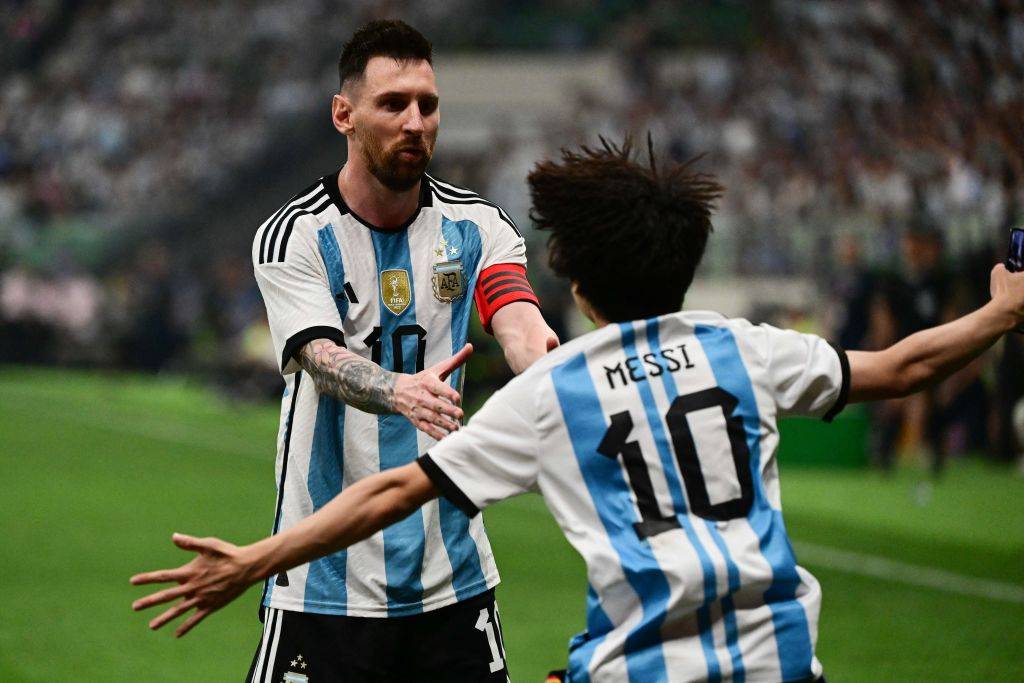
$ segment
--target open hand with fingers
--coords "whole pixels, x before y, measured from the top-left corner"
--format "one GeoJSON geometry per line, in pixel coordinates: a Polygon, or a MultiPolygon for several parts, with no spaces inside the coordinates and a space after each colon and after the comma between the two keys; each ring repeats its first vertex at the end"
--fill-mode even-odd
{"type": "Polygon", "coordinates": [[[137,611],[181,599],[149,622],[149,627],[155,630],[191,610],[196,610],[174,631],[177,638],[184,635],[207,616],[232,601],[254,582],[252,563],[246,559],[245,549],[216,538],[197,538],[182,534],[174,534],[171,539],[179,548],[196,552],[197,556],[189,562],[177,568],[148,572],[135,575],[130,580],[133,585],[177,583],[177,586],[163,589],[135,601],[131,607],[137,611]]]}
{"type": "Polygon", "coordinates": [[[392,405],[394,411],[404,416],[419,430],[436,439],[440,439],[459,428],[459,422],[464,414],[460,406],[461,400],[460,394],[445,381],[453,371],[465,363],[472,354],[473,348],[471,344],[467,344],[453,356],[414,375],[400,374],[395,381],[392,405]]]}

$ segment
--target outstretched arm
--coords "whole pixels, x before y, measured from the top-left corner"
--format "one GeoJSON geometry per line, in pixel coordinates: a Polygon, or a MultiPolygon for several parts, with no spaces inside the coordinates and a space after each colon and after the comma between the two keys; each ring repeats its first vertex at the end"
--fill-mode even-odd
{"type": "Polygon", "coordinates": [[[445,382],[450,373],[467,361],[472,353],[472,346],[468,344],[452,357],[415,375],[391,372],[328,339],[318,339],[306,344],[298,354],[301,365],[311,377],[320,393],[329,395],[368,413],[401,413],[418,429],[439,440],[449,433],[458,429],[458,422],[463,416],[458,392],[445,382]]]}
{"type": "Polygon", "coordinates": [[[943,379],[964,366],[987,349],[1004,334],[1014,329],[1024,321],[1024,273],[1009,273],[1001,263],[993,268],[990,279],[991,300],[983,307],[952,322],[916,333],[879,352],[849,352],[850,376],[849,402],[865,401],[905,396],[943,379]]]}
{"type": "Polygon", "coordinates": [[[507,363],[514,373],[519,374],[539,358],[558,346],[559,342],[557,336],[546,323],[538,307],[526,301],[517,301],[505,305],[494,313],[491,322],[493,333],[503,350],[507,363]]]}
{"type": "Polygon", "coordinates": [[[348,487],[318,511],[287,530],[247,546],[236,546],[216,538],[198,538],[176,533],[172,541],[182,549],[197,552],[196,558],[178,568],[144,573],[131,577],[132,585],[176,582],[178,586],[164,589],[135,601],[132,606],[135,611],[181,599],[178,603],[150,621],[149,628],[156,629],[191,610],[196,609],[176,630],[176,636],[182,636],[211,613],[231,602],[252,584],[283,571],[345,548],[402,519],[440,493],[417,462],[365,478],[348,487]]]}

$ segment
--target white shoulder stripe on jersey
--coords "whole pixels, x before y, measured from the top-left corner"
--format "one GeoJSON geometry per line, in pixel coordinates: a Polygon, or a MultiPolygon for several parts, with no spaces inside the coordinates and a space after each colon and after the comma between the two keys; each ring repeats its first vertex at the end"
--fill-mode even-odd
{"type": "Polygon", "coordinates": [[[428,174],[425,174],[429,181],[436,187],[452,195],[471,197],[480,195],[467,188],[460,187],[447,182],[443,181],[428,174]]]}
{"type": "Polygon", "coordinates": [[[437,180],[430,176],[425,174],[434,195],[443,202],[451,204],[478,204],[488,206],[496,210],[500,219],[512,228],[516,235],[522,237],[521,233],[509,215],[499,206],[481,197],[477,194],[463,188],[459,188],[437,180]]]}
{"type": "Polygon", "coordinates": [[[330,203],[330,199],[326,192],[322,192],[303,202],[295,204],[284,213],[272,226],[267,229],[270,234],[263,262],[270,262],[283,261],[287,240],[296,219],[303,214],[316,213],[330,203]],[[281,237],[280,249],[278,254],[278,237],[281,237]]]}
{"type": "Polygon", "coordinates": [[[319,183],[304,190],[280,207],[265,221],[261,225],[257,232],[258,237],[260,232],[276,221],[278,217],[297,202],[301,202],[307,200],[312,196],[319,193],[322,187],[322,183],[319,183]]]}
{"type": "Polygon", "coordinates": [[[488,201],[476,193],[468,189],[453,185],[435,178],[429,174],[425,174],[429,182],[436,194],[444,195],[452,199],[461,200],[477,200],[496,209],[505,218],[511,221],[510,217],[507,214],[501,207],[488,201]]]}
{"type": "MultiPolygon", "coordinates": [[[[260,245],[259,252],[259,263],[261,264],[278,260],[273,258],[278,235],[282,224],[294,214],[309,210],[313,205],[319,205],[323,198],[328,196],[321,182],[294,198],[283,206],[265,222],[257,233],[260,245]]],[[[283,256],[284,249],[280,250],[283,256]]]]}
{"type": "Polygon", "coordinates": [[[330,197],[326,193],[313,197],[309,202],[317,202],[310,207],[296,206],[280,218],[273,228],[274,232],[268,243],[267,256],[267,262],[279,262],[284,261],[288,241],[296,220],[302,215],[315,215],[319,213],[331,203],[330,197]],[[280,236],[280,244],[277,243],[280,236]]]}
{"type": "Polygon", "coordinates": [[[317,187],[311,187],[297,195],[282,206],[269,217],[260,227],[257,231],[254,241],[259,242],[259,263],[265,263],[266,246],[268,235],[272,231],[272,227],[281,216],[283,214],[297,202],[301,202],[318,193],[317,187]]]}

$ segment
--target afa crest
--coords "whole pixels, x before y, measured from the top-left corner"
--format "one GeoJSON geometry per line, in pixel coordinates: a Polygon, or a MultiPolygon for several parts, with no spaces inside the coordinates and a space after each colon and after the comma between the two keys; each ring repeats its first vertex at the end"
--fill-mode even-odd
{"type": "Polygon", "coordinates": [[[434,264],[433,269],[432,283],[435,297],[438,301],[449,304],[458,299],[464,294],[465,284],[465,273],[460,261],[456,260],[434,264]]]}
{"type": "Polygon", "coordinates": [[[412,297],[411,286],[408,272],[403,269],[391,269],[380,272],[380,290],[382,303],[395,315],[400,315],[404,312],[411,302],[412,297]]]}

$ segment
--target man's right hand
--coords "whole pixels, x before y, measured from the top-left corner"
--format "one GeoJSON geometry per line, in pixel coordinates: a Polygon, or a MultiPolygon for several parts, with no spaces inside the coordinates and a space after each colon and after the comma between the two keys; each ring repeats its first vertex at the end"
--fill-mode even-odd
{"type": "Polygon", "coordinates": [[[992,300],[997,306],[1015,319],[1014,329],[1024,321],[1024,273],[1010,273],[1003,264],[998,264],[992,268],[990,276],[990,292],[992,300]]]}
{"type": "Polygon", "coordinates": [[[444,381],[453,371],[464,364],[472,354],[472,344],[466,344],[461,350],[451,357],[414,375],[399,374],[395,380],[391,406],[395,412],[403,415],[419,430],[438,440],[459,428],[459,421],[464,417],[459,393],[444,381]]]}

